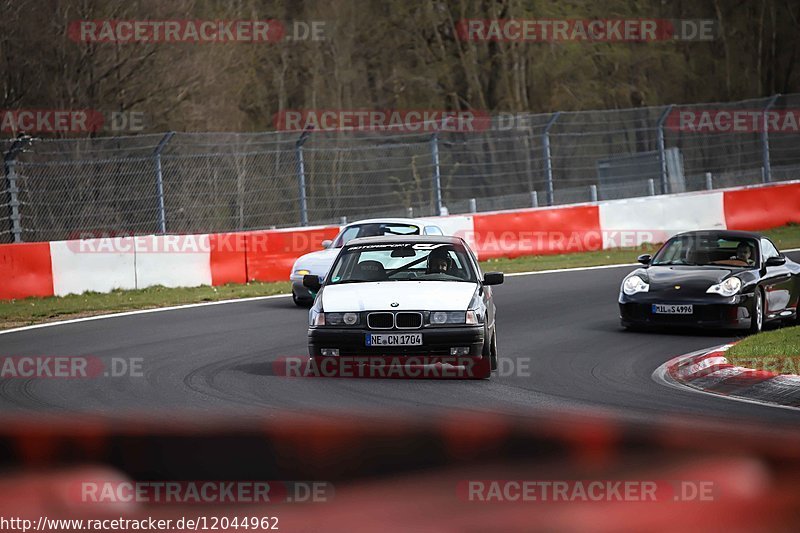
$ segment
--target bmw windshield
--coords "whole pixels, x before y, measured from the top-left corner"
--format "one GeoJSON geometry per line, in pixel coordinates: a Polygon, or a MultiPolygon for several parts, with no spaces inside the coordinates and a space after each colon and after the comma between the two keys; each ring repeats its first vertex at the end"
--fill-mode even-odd
{"type": "Polygon", "coordinates": [[[346,247],[338,257],[331,271],[329,283],[333,285],[347,283],[386,281],[449,281],[476,282],[478,278],[468,251],[460,244],[414,243],[387,243],[385,244],[365,244],[346,247]]]}

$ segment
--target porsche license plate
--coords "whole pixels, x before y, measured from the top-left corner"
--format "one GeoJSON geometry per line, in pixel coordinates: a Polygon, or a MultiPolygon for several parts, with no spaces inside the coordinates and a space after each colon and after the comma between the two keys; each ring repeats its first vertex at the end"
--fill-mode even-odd
{"type": "Polygon", "coordinates": [[[366,334],[366,346],[417,346],[422,345],[422,333],[415,333],[413,334],[366,334]]]}
{"type": "Polygon", "coordinates": [[[693,314],[693,306],[685,304],[652,304],[652,314],[678,314],[682,315],[693,314]]]}

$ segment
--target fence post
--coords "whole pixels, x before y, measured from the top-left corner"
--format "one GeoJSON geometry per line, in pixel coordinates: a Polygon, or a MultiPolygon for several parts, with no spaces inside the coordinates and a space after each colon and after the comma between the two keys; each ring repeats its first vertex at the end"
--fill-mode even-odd
{"type": "Polygon", "coordinates": [[[650,196],[654,196],[655,194],[655,182],[653,178],[649,178],[648,181],[648,192],[650,196]]]}
{"type": "Polygon", "coordinates": [[[175,134],[175,132],[167,132],[154,150],[154,155],[156,171],[157,200],[158,202],[158,230],[162,235],[166,233],[166,221],[164,196],[163,177],[161,154],[167,144],[175,134]]]}
{"type": "Polygon", "coordinates": [[[762,155],[763,159],[762,168],[763,166],[762,180],[765,184],[771,182],[771,171],[770,156],[767,113],[773,107],[780,94],[774,94],[767,103],[763,111],[761,130],[762,155]]]}
{"type": "Polygon", "coordinates": [[[13,142],[7,153],[4,156],[4,170],[8,182],[9,202],[9,217],[11,224],[11,232],[15,243],[23,243],[21,224],[21,220],[19,207],[20,205],[18,197],[19,190],[17,186],[16,165],[16,159],[18,155],[26,150],[32,142],[32,138],[27,135],[23,135],[13,142]]]}
{"type": "Polygon", "coordinates": [[[596,184],[592,184],[591,186],[590,184],[590,194],[591,202],[597,202],[598,200],[598,188],[596,184]]]}
{"type": "Polygon", "coordinates": [[[536,190],[530,192],[531,202],[531,207],[536,208],[539,206],[538,199],[538,194],[536,190]]]}
{"type": "Polygon", "coordinates": [[[713,180],[712,173],[710,172],[706,172],[705,175],[705,182],[706,190],[712,190],[713,188],[713,180]]]}
{"type": "Polygon", "coordinates": [[[295,144],[296,151],[298,179],[299,199],[300,221],[301,226],[308,226],[308,211],[306,191],[305,166],[304,165],[303,146],[314,127],[307,127],[302,133],[295,144]]]}
{"type": "Polygon", "coordinates": [[[477,211],[477,207],[476,198],[470,198],[469,201],[469,212],[472,213],[476,213],[477,211]]]}
{"type": "Polygon", "coordinates": [[[670,104],[662,113],[657,122],[657,138],[661,176],[661,188],[662,194],[668,194],[670,191],[668,179],[665,149],[664,123],[674,106],[670,104]]]}
{"type": "Polygon", "coordinates": [[[550,130],[557,120],[561,113],[559,112],[555,112],[546,124],[543,134],[542,142],[544,154],[545,173],[546,185],[546,201],[548,206],[552,206],[554,202],[553,170],[552,163],[550,141],[550,130]]]}
{"type": "Polygon", "coordinates": [[[438,132],[434,132],[431,137],[431,151],[433,163],[433,184],[434,192],[435,212],[436,216],[442,216],[442,195],[441,186],[440,163],[438,141],[438,132]]]}

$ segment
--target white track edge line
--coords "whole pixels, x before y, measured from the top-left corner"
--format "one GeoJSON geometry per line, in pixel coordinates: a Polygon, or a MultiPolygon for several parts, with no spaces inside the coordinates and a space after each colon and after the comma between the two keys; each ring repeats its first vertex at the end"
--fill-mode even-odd
{"type": "Polygon", "coordinates": [[[44,323],[4,330],[0,330],[0,335],[48,327],[64,325],[103,319],[122,317],[159,312],[180,310],[185,309],[234,303],[258,301],[263,300],[288,297],[291,294],[280,294],[274,295],[253,297],[187,304],[159,308],[145,309],[112,313],[44,323]]]}

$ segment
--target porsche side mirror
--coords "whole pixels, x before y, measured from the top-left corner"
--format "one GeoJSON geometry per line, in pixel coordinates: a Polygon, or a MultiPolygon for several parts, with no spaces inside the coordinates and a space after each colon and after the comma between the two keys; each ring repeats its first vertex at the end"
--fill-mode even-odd
{"type": "Polygon", "coordinates": [[[652,258],[650,254],[643,254],[639,256],[638,255],[637,260],[638,262],[644,265],[649,265],[651,261],[652,258]]]}
{"type": "Polygon", "coordinates": [[[769,257],[766,261],[766,266],[780,266],[785,264],[786,260],[785,256],[780,255],[782,256],[777,256],[769,257]]]}
{"type": "Polygon", "coordinates": [[[327,249],[331,247],[332,243],[332,241],[330,240],[323,240],[321,244],[323,248],[323,249],[327,249]]]}
{"type": "Polygon", "coordinates": [[[504,283],[504,274],[501,272],[488,272],[484,274],[483,285],[498,285],[504,283]]]}
{"type": "Polygon", "coordinates": [[[321,288],[321,284],[318,276],[313,274],[307,274],[303,276],[303,286],[313,291],[317,291],[321,288]]]}

